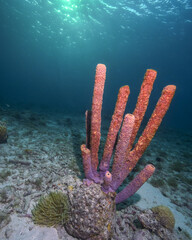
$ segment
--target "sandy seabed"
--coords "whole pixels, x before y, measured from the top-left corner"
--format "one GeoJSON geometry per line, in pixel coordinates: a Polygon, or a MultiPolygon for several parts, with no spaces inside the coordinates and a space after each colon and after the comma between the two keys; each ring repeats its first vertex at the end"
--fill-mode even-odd
{"type": "MultiPolygon", "coordinates": [[[[0,239],[19,240],[40,240],[75,239],[62,230],[62,233],[55,228],[51,228],[35,226],[29,216],[34,204],[38,202],[39,198],[47,193],[57,188],[61,181],[64,188],[68,181],[75,181],[75,179],[83,179],[83,172],[80,145],[86,141],[84,115],[79,115],[51,112],[45,112],[17,109],[0,109],[1,118],[0,121],[6,122],[8,133],[8,142],[0,145],[0,211],[3,216],[0,220],[0,239]]],[[[144,167],[147,163],[151,163],[155,165],[156,171],[149,181],[142,186],[138,192],[124,203],[118,210],[120,213],[126,207],[134,205],[142,209],[147,209],[154,206],[163,205],[168,206],[172,211],[176,220],[175,229],[181,232],[188,232],[192,237],[192,189],[191,191],[192,177],[191,171],[192,163],[192,135],[179,132],[161,127],[135,169],[131,175],[135,174],[144,167]]],[[[107,116],[102,122],[102,128],[101,149],[103,149],[109,125],[109,119],[107,116]]],[[[128,178],[125,183],[129,182],[128,178]]]]}

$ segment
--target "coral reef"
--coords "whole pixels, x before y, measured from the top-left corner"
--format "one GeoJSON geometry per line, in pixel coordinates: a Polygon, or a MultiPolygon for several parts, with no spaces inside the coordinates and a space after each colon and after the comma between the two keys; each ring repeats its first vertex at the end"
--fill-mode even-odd
{"type": "MultiPolygon", "coordinates": [[[[163,118],[169,107],[175,92],[176,88],[174,85],[169,85],[164,88],[149,121],[137,143],[133,146],[137,133],[139,129],[147,108],[150,96],[157,73],[155,70],[149,69],[146,72],[140,91],[135,109],[133,114],[126,114],[123,120],[123,116],[130,91],[128,86],[121,87],[118,96],[108,133],[102,159],[99,166],[98,153],[101,134],[101,115],[103,94],[106,74],[106,66],[103,64],[98,64],[96,68],[95,83],[93,94],[92,107],[92,111],[86,111],[86,143],[81,146],[84,170],[86,179],[84,182],[90,184],[91,182],[100,183],[104,192],[115,192],[135,166],[147,148],[155,134],[163,118]],[[118,138],[113,161],[112,170],[110,174],[110,165],[117,138],[118,138]],[[118,135],[119,130],[120,131],[119,138],[118,135]]],[[[125,200],[136,192],[147,180],[154,173],[155,169],[154,165],[149,164],[131,181],[127,187],[117,194],[116,199],[116,203],[119,203],[125,200]]]]}
{"type": "MultiPolygon", "coordinates": [[[[1,152],[0,157],[1,161],[0,180],[1,184],[0,195],[0,201],[2,216],[2,221],[0,225],[0,239],[8,239],[12,240],[19,239],[37,239],[38,233],[41,240],[46,240],[52,236],[52,239],[59,239],[72,240],[74,238],[66,233],[65,229],[61,226],[54,228],[40,227],[33,223],[29,217],[33,203],[38,202],[40,197],[51,191],[61,191],[65,194],[69,194],[67,190],[68,186],[73,186],[73,190],[81,188],[82,182],[80,178],[82,164],[80,165],[81,159],[79,147],[85,138],[84,123],[84,118],[82,114],[71,115],[49,112],[45,114],[41,111],[35,114],[50,127],[42,127],[41,123],[36,120],[36,126],[30,125],[28,116],[32,109],[23,109],[20,113],[23,120],[21,121],[14,118],[15,108],[10,108],[5,112],[1,112],[2,121],[9,123],[11,121],[11,126],[8,131],[11,138],[7,140],[9,144],[0,144],[1,152]],[[32,154],[26,154],[24,149],[32,149],[32,154]],[[42,183],[37,187],[35,183],[42,178],[42,183]],[[63,230],[58,238],[58,228],[63,230]],[[22,164],[27,162],[31,164],[22,164]],[[73,168],[70,167],[72,162],[73,168]]],[[[115,231],[118,235],[111,238],[114,240],[133,240],[133,237],[138,240],[138,237],[160,240],[161,238],[154,232],[139,226],[137,217],[149,208],[153,206],[152,202],[157,205],[163,205],[168,206],[173,211],[176,221],[173,233],[175,235],[174,240],[191,240],[192,231],[191,230],[192,209],[191,186],[191,177],[190,172],[192,164],[190,160],[192,153],[191,142],[192,144],[192,136],[188,133],[184,134],[171,129],[160,128],[159,132],[146,151],[144,157],[141,158],[133,171],[137,168],[144,168],[148,161],[155,164],[156,170],[154,176],[150,180],[163,181],[163,186],[159,188],[157,193],[151,185],[145,184],[144,188],[138,193],[128,199],[127,201],[117,205],[115,231]],[[167,179],[174,176],[177,182],[177,188],[167,185],[167,179]],[[180,170],[173,167],[181,163],[180,170]],[[156,164],[161,164],[162,170],[158,169],[156,164]]],[[[108,117],[102,118],[103,133],[102,131],[101,145],[104,145],[104,140],[107,135],[108,117]]],[[[126,184],[134,174],[130,174],[122,186],[126,186],[126,184]]],[[[152,213],[146,219],[154,217],[152,213]]],[[[169,238],[165,234],[164,239],[169,238]]],[[[85,190],[89,191],[88,186],[85,190]]],[[[99,187],[99,184],[93,184],[99,187]]],[[[81,204],[81,198],[78,203],[81,204]]]]}

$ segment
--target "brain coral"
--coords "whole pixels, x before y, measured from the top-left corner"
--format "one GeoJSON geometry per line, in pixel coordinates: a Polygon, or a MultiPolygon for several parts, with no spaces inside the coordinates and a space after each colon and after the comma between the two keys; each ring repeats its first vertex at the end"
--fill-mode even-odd
{"type": "Polygon", "coordinates": [[[169,208],[165,206],[161,205],[159,206],[154,207],[151,209],[155,215],[156,218],[163,226],[171,231],[173,230],[175,223],[175,219],[173,214],[169,208]]]}

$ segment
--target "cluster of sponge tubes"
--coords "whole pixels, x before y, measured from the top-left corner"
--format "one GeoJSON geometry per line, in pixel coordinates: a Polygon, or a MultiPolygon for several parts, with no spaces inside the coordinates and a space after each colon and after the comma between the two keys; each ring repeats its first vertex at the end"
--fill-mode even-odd
{"type": "MultiPolygon", "coordinates": [[[[169,107],[175,92],[176,88],[174,85],[169,85],[164,88],[153,112],[143,132],[134,147],[133,146],[136,136],[146,111],[153,86],[157,73],[155,70],[149,69],[146,72],[144,78],[133,114],[127,114],[124,116],[126,105],[130,91],[128,86],[124,86],[120,88],[115,108],[110,125],[104,149],[103,156],[99,165],[98,155],[101,133],[101,113],[105,80],[106,78],[106,66],[103,64],[98,64],[96,68],[95,82],[92,103],[92,111],[86,111],[86,144],[81,145],[81,149],[83,161],[83,165],[87,184],[93,182],[101,184],[103,191],[107,193],[110,192],[115,192],[135,166],[147,148],[155,134],[163,118],[169,107]],[[115,144],[116,145],[111,174],[109,171],[110,164],[115,144]],[[116,142],[117,136],[118,138],[117,145],[116,142]],[[118,137],[119,130],[120,132],[118,137]]],[[[125,200],[132,195],[151,177],[155,170],[155,168],[152,164],[148,164],[123,190],[116,195],[116,203],[119,203],[125,200]]]]}

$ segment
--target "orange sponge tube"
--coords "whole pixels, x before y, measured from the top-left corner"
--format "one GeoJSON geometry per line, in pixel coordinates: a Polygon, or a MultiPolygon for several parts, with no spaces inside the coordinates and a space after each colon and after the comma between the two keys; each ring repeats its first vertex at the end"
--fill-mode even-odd
{"type": "Polygon", "coordinates": [[[124,176],[122,176],[122,182],[132,170],[135,166],[137,162],[141,157],[150,143],[156,132],[161,123],[164,116],[169,108],[170,104],[175,93],[176,87],[175,85],[167,85],[163,90],[161,96],[158,101],[154,110],[142,134],[134,148],[126,157],[126,171],[124,172],[124,176]]]}
{"type": "Polygon", "coordinates": [[[135,117],[135,122],[132,134],[127,152],[129,152],[131,149],[135,140],[137,133],[139,129],[144,116],[147,109],[148,104],[150,95],[153,88],[153,85],[157,75],[157,73],[155,70],[151,69],[147,69],[147,70],[145,74],[143,82],[141,86],[140,92],[138,97],[136,106],[134,111],[133,114],[135,117]]]}
{"type": "Polygon", "coordinates": [[[121,182],[121,175],[124,170],[125,160],[126,154],[126,150],[128,146],[132,132],[135,118],[133,114],[126,114],[124,119],[120,134],[116,148],[115,154],[113,162],[112,173],[112,181],[111,186],[114,191],[120,186],[121,182]]]}
{"type": "Polygon", "coordinates": [[[100,143],[100,139],[101,133],[100,134],[101,126],[101,113],[103,97],[104,87],[106,76],[106,66],[103,64],[98,64],[96,68],[95,82],[93,94],[92,105],[91,124],[91,138],[90,142],[91,154],[91,160],[92,170],[95,175],[97,171],[98,161],[98,152],[100,143]]]}
{"type": "Polygon", "coordinates": [[[87,145],[83,144],[81,146],[81,150],[83,161],[83,166],[86,179],[93,179],[94,177],[92,172],[91,161],[91,155],[90,150],[85,146],[87,145]]]}
{"type": "Polygon", "coordinates": [[[100,175],[102,175],[104,176],[106,171],[108,171],[114,147],[119,130],[120,129],[126,105],[130,91],[129,86],[124,86],[120,88],[119,91],[115,108],[112,118],[108,133],[107,138],[104,149],[103,157],[100,164],[100,175]]]}

